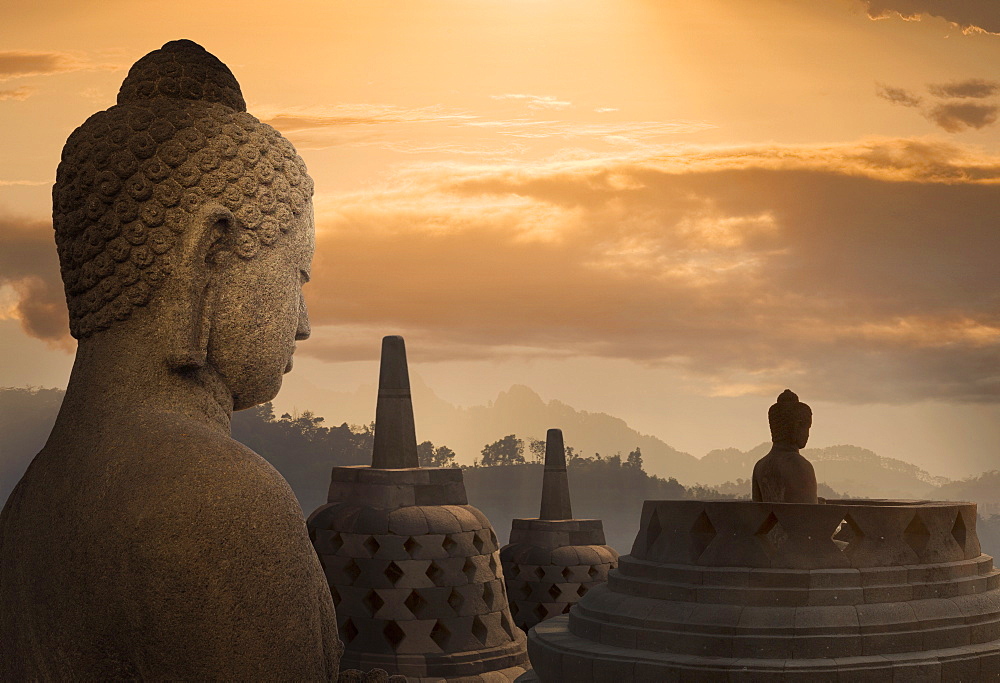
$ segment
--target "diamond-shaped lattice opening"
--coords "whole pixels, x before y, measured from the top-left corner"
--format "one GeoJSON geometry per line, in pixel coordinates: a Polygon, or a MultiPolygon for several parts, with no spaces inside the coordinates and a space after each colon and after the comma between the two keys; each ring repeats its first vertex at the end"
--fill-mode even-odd
{"type": "Polygon", "coordinates": [[[958,545],[964,550],[966,546],[967,534],[967,530],[962,513],[959,511],[951,531],[953,537],[958,545]]]}
{"type": "Polygon", "coordinates": [[[418,541],[411,536],[404,543],[404,548],[408,554],[412,557],[417,550],[421,547],[418,541]]]}
{"type": "Polygon", "coordinates": [[[495,593],[493,589],[489,583],[483,583],[483,600],[487,607],[491,609],[495,598],[495,593]]]}
{"type": "Polygon", "coordinates": [[[393,561],[387,566],[383,573],[394,586],[405,573],[402,568],[401,568],[393,561]]]}
{"type": "Polygon", "coordinates": [[[498,568],[499,566],[495,554],[491,554],[489,561],[489,567],[491,571],[494,576],[498,575],[498,568]]]}
{"type": "Polygon", "coordinates": [[[464,604],[465,599],[459,591],[453,588],[450,593],[447,601],[450,607],[457,613],[459,612],[464,604]]]}
{"type": "Polygon", "coordinates": [[[692,562],[695,562],[704,552],[717,534],[716,530],[706,513],[703,510],[696,519],[690,530],[690,557],[692,562]]]}
{"type": "Polygon", "coordinates": [[[430,633],[431,638],[442,651],[446,651],[451,635],[450,631],[446,628],[440,620],[435,623],[435,624],[430,633]]]}
{"type": "Polygon", "coordinates": [[[489,529],[490,540],[493,547],[495,548],[499,547],[498,539],[495,533],[492,529],[489,529]]]}
{"type": "Polygon", "coordinates": [[[343,547],[343,541],[341,533],[337,532],[330,536],[327,542],[326,548],[323,549],[325,554],[334,555],[343,547]]]}
{"type": "Polygon", "coordinates": [[[772,511],[758,529],[755,535],[761,540],[768,552],[772,554],[778,552],[789,537],[772,511]]]}
{"type": "Polygon", "coordinates": [[[445,574],[443,569],[433,560],[425,572],[427,576],[436,586],[445,574]]]}
{"type": "Polygon", "coordinates": [[[380,547],[379,543],[373,536],[369,536],[364,542],[363,545],[365,549],[369,554],[372,558],[378,551],[380,547]]]}
{"type": "Polygon", "coordinates": [[[522,599],[527,600],[531,593],[531,589],[530,585],[526,583],[522,583],[518,588],[518,592],[521,598],[522,599]]]}
{"type": "Polygon", "coordinates": [[[850,554],[855,546],[865,536],[860,527],[853,519],[850,514],[846,514],[833,534],[832,539],[838,546],[842,552],[850,554]]]}
{"type": "Polygon", "coordinates": [[[386,603],[381,596],[374,590],[369,590],[363,599],[363,602],[368,609],[373,618],[378,611],[386,603]]]}
{"type": "Polygon", "coordinates": [[[598,580],[599,576],[600,576],[600,572],[596,566],[591,566],[588,570],[588,576],[593,580],[598,580]]]}
{"type": "Polygon", "coordinates": [[[535,568],[534,573],[535,577],[539,580],[543,579],[545,575],[545,572],[543,568],[539,566],[535,568]]]}
{"type": "Polygon", "coordinates": [[[588,590],[588,589],[585,585],[581,584],[578,588],[576,592],[581,598],[585,595],[588,590]]]}
{"type": "Polygon", "coordinates": [[[929,540],[930,533],[926,526],[918,514],[915,514],[913,518],[903,533],[903,537],[906,543],[918,554],[924,550],[929,540]]]}
{"type": "Polygon", "coordinates": [[[442,541],[442,546],[445,551],[449,554],[449,556],[453,554],[454,550],[459,544],[449,535],[445,535],[442,541]]]}
{"type": "Polygon", "coordinates": [[[361,568],[357,564],[355,560],[351,559],[345,567],[345,572],[349,578],[352,585],[356,581],[362,572],[361,568]]]}
{"type": "Polygon", "coordinates": [[[519,610],[517,601],[510,604],[510,611],[512,616],[516,617],[517,614],[519,610]]]}
{"type": "Polygon", "coordinates": [[[649,522],[647,525],[645,539],[647,549],[651,548],[661,536],[662,528],[659,517],[658,510],[653,508],[649,522]]]}
{"type": "Polygon", "coordinates": [[[550,597],[553,601],[557,600],[561,594],[561,590],[556,584],[552,584],[549,588],[547,592],[550,597]]]}
{"type": "Polygon", "coordinates": [[[341,636],[346,645],[351,642],[359,635],[359,631],[350,618],[348,618],[343,624],[340,629],[341,636]]]}
{"type": "Polygon", "coordinates": [[[406,599],[404,603],[407,608],[416,618],[421,618],[424,612],[425,613],[429,603],[415,590],[413,590],[406,599]]]}
{"type": "Polygon", "coordinates": [[[562,577],[563,576],[564,580],[569,581],[571,574],[572,576],[572,571],[569,567],[565,567],[561,572],[562,577]]]}
{"type": "Polygon", "coordinates": [[[538,621],[544,620],[548,615],[547,611],[542,604],[538,604],[532,611],[538,621]]]}
{"type": "Polygon", "coordinates": [[[331,593],[333,601],[335,607],[339,606],[341,601],[341,597],[335,586],[330,586],[331,593]]]}
{"type": "Polygon", "coordinates": [[[462,571],[466,576],[470,583],[473,581],[477,571],[477,565],[471,558],[467,558],[464,563],[462,571]]]}
{"type": "Polygon", "coordinates": [[[473,537],[472,543],[476,549],[477,553],[482,554],[484,546],[484,542],[480,535],[480,531],[475,531],[473,537]]]}
{"type": "Polygon", "coordinates": [[[565,603],[562,610],[562,613],[565,614],[569,612],[573,604],[569,603],[565,603]]]}
{"type": "Polygon", "coordinates": [[[472,634],[485,646],[488,630],[481,618],[477,614],[472,621],[472,634]]]}
{"type": "Polygon", "coordinates": [[[501,613],[501,626],[507,635],[510,640],[514,640],[513,626],[510,619],[506,613],[501,613]]]}
{"type": "Polygon", "coordinates": [[[383,629],[383,634],[387,642],[391,645],[394,650],[398,649],[405,637],[405,633],[401,627],[394,621],[389,621],[383,629]]]}

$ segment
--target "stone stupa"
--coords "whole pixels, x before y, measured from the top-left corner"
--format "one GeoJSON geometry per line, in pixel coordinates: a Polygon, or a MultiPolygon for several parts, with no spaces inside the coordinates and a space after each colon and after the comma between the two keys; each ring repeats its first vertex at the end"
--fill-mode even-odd
{"type": "Polygon", "coordinates": [[[383,339],[372,466],[334,466],[327,504],[317,509],[308,520],[309,533],[328,579],[336,608],[340,634],[345,646],[342,666],[363,669],[378,667],[416,681],[511,681],[529,669],[524,632],[516,627],[510,613],[499,559],[497,538],[487,517],[468,503],[461,468],[420,468],[403,337],[389,336],[383,339]]]}
{"type": "Polygon", "coordinates": [[[538,518],[513,519],[509,544],[501,548],[500,555],[507,586],[510,608],[516,624],[525,631],[546,619],[565,613],[592,588],[607,581],[609,570],[618,567],[618,553],[606,544],[602,521],[598,519],[575,519],[572,514],[563,436],[560,429],[549,429],[547,433],[540,514],[538,518]]]}

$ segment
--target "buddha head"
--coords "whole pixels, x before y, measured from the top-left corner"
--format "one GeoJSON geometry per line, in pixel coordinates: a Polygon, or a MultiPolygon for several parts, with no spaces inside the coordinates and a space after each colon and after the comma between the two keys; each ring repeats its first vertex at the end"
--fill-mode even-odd
{"type": "Polygon", "coordinates": [[[769,408],[768,417],[773,444],[790,445],[798,449],[804,448],[808,440],[812,419],[812,411],[808,405],[799,401],[798,396],[790,390],[786,389],[778,397],[776,403],[769,408]]]}
{"type": "Polygon", "coordinates": [[[313,184],[293,146],[274,129],[248,114],[237,80],[223,63],[190,40],[173,41],[135,62],[122,85],[115,106],[91,116],[66,141],[53,190],[53,220],[72,333],[83,345],[140,323],[152,348],[172,371],[189,373],[208,366],[218,373],[233,395],[235,410],[272,399],[290,365],[295,342],[310,333],[300,287],[308,277],[314,242],[311,199],[313,184]]]}

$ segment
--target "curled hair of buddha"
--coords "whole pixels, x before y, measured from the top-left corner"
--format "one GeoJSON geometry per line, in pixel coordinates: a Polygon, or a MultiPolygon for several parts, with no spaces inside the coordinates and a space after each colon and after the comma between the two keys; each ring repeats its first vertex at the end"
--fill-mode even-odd
{"type": "Polygon", "coordinates": [[[787,388],[777,398],[776,403],[771,406],[768,411],[768,420],[773,442],[790,439],[796,427],[802,424],[811,424],[812,416],[811,408],[807,404],[800,402],[798,396],[787,388]]]}
{"type": "Polygon", "coordinates": [[[116,105],[92,116],[71,134],[64,148],[53,191],[53,222],[73,336],[80,340],[130,317],[135,308],[146,305],[175,268],[175,245],[199,208],[213,200],[233,213],[234,225],[214,243],[212,252],[229,251],[246,260],[275,244],[301,214],[308,213],[314,186],[293,146],[274,129],[248,114],[236,78],[222,62],[192,41],[172,41],[137,61],[122,84],[116,105]]]}

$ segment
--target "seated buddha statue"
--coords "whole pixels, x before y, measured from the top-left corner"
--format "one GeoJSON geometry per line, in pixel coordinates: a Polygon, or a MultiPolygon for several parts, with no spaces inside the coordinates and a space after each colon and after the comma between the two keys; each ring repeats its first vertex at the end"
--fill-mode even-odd
{"type": "Polygon", "coordinates": [[[228,68],[196,43],[174,40],[139,60],[125,77],[115,106],[94,115],[69,135],[52,192],[55,239],[77,353],[62,406],[51,434],[10,497],[0,517],[0,680],[336,680],[341,649],[331,595],[293,491],[272,466],[230,436],[231,413],[273,399],[291,366],[294,347],[311,333],[302,293],[313,255],[312,182],[293,146],[276,131],[248,113],[238,84],[228,68]]]}
{"type": "Polygon", "coordinates": [[[818,503],[816,475],[813,466],[799,451],[807,443],[812,420],[812,411],[807,404],[800,402],[796,394],[786,388],[767,412],[772,440],[772,449],[754,465],[752,481],[752,499],[759,502],[818,503]]]}

